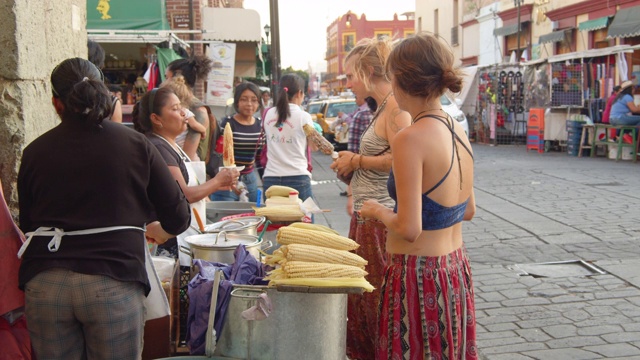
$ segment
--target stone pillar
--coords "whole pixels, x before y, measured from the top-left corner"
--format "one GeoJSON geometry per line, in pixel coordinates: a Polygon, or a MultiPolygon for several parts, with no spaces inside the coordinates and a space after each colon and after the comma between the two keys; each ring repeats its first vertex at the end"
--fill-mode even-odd
{"type": "Polygon", "coordinates": [[[51,104],[52,93],[49,78],[51,72],[58,63],[69,57],[87,57],[86,12],[86,0],[0,0],[0,12],[2,19],[0,23],[0,43],[4,47],[0,53],[0,175],[5,197],[14,216],[17,215],[18,201],[16,182],[22,151],[33,140],[59,123],[59,119],[51,104]]]}

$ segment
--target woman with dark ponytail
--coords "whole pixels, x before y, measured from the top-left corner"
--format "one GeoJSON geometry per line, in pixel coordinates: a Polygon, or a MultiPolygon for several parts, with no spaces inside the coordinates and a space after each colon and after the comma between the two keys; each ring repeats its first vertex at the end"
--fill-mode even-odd
{"type": "Polygon", "coordinates": [[[103,83],[101,71],[88,60],[73,57],[60,63],[51,73],[52,103],[62,122],[25,147],[18,176],[19,214],[20,226],[28,238],[17,255],[23,258],[19,274],[19,287],[25,291],[26,313],[33,348],[37,358],[73,359],[88,358],[139,359],[142,351],[145,309],[143,301],[151,289],[145,266],[146,237],[161,243],[189,227],[190,212],[186,199],[157,150],[143,135],[109,120],[112,108],[111,96],[103,83]]]}
{"type": "Polygon", "coordinates": [[[303,201],[312,196],[311,185],[311,174],[307,168],[307,161],[306,154],[308,143],[303,127],[306,123],[312,127],[312,120],[310,115],[301,109],[300,105],[304,99],[304,80],[296,74],[286,74],[281,77],[277,94],[275,106],[266,112],[264,122],[264,128],[268,160],[263,177],[263,187],[265,191],[272,185],[282,185],[291,187],[299,191],[299,198],[303,201]]]}

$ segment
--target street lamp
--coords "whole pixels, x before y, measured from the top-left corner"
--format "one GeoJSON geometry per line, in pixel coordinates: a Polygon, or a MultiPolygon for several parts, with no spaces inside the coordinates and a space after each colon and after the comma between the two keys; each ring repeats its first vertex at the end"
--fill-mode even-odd
{"type": "Polygon", "coordinates": [[[520,14],[521,6],[524,2],[524,0],[514,0],[514,6],[517,7],[517,49],[516,51],[517,61],[519,65],[521,59],[520,50],[520,41],[521,33],[520,35],[521,29],[520,14]]]}
{"type": "MultiPolygon", "coordinates": [[[[271,28],[269,24],[267,24],[263,27],[266,37],[266,38],[267,57],[271,64],[271,61],[272,63],[269,41],[269,37],[271,28]]],[[[271,77],[272,75],[270,70],[270,74],[268,78],[269,82],[269,88],[273,87],[272,86],[272,82],[271,77]]],[[[266,76],[266,63],[267,62],[263,63],[263,71],[266,76]]],[[[272,91],[271,96],[273,96],[273,92],[272,91]]]]}
{"type": "Polygon", "coordinates": [[[266,24],[264,27],[264,31],[266,35],[266,40],[267,44],[269,44],[269,40],[270,30],[271,28],[269,24],[266,24]]]}

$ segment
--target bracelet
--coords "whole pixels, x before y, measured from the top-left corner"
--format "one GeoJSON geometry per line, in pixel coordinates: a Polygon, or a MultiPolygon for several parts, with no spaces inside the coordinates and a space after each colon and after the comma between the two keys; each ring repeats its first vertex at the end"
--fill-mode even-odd
{"type": "Polygon", "coordinates": [[[345,196],[349,197],[352,197],[352,194],[348,194],[345,196]]]}
{"type": "Polygon", "coordinates": [[[356,168],[352,165],[352,161],[356,155],[355,152],[350,159],[349,162],[350,166],[354,169],[356,168]]]}
{"type": "Polygon", "coordinates": [[[363,155],[359,155],[359,164],[358,169],[362,169],[362,161],[363,155]]]}

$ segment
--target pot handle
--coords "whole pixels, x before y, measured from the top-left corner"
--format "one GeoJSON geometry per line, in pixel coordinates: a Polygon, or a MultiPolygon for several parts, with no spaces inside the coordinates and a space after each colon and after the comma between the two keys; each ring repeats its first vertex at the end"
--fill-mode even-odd
{"type": "Polygon", "coordinates": [[[268,240],[268,245],[260,248],[261,251],[265,251],[271,249],[273,246],[273,244],[271,240],[268,240]]]}
{"type": "MultiPolygon", "coordinates": [[[[221,231],[224,231],[224,229],[228,224],[232,224],[233,223],[238,224],[242,227],[246,225],[242,222],[235,220],[228,220],[221,226],[220,227],[221,231]]],[[[235,229],[230,229],[233,230],[235,229]]]]}
{"type": "Polygon", "coordinates": [[[220,237],[224,236],[224,241],[226,242],[228,241],[227,237],[227,233],[224,229],[217,234],[216,239],[214,244],[218,245],[218,239],[219,241],[220,237]]]}
{"type": "Polygon", "coordinates": [[[179,251],[189,256],[189,257],[193,258],[193,252],[192,254],[191,249],[183,245],[179,245],[179,251]]]}
{"type": "Polygon", "coordinates": [[[236,288],[235,290],[234,288],[230,294],[233,297],[241,298],[246,299],[250,299],[255,300],[259,298],[260,294],[264,293],[265,291],[261,289],[256,289],[240,288],[236,288]],[[242,291],[253,292],[258,293],[255,295],[239,295],[235,293],[238,291],[242,291]]]}

